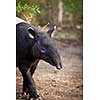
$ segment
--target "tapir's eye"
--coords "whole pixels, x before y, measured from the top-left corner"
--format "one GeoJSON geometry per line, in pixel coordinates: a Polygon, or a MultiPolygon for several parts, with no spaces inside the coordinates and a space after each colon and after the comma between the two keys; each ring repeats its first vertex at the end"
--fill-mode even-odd
{"type": "Polygon", "coordinates": [[[34,39],[34,36],[33,35],[29,33],[29,37],[33,39],[34,39]]]}
{"type": "Polygon", "coordinates": [[[45,49],[43,47],[41,50],[41,53],[45,53],[45,49]]]}

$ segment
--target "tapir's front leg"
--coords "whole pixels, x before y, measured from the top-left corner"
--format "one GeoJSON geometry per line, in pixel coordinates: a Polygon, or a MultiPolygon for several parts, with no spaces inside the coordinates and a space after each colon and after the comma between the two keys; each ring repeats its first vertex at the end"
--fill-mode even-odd
{"type": "MultiPolygon", "coordinates": [[[[30,67],[30,72],[32,77],[37,67],[37,65],[39,61],[40,60],[36,60],[30,67]]],[[[23,81],[23,95],[28,95],[28,93],[29,93],[27,88],[26,85],[25,81],[23,81]]]]}
{"type": "Polygon", "coordinates": [[[33,80],[31,75],[30,70],[27,66],[20,66],[19,69],[22,74],[24,81],[25,84],[27,88],[30,95],[30,98],[34,98],[34,99],[39,97],[37,94],[37,93],[34,80],[33,80]]]}
{"type": "Polygon", "coordinates": [[[23,78],[23,95],[25,96],[29,94],[28,89],[27,89],[25,80],[23,78]]]}

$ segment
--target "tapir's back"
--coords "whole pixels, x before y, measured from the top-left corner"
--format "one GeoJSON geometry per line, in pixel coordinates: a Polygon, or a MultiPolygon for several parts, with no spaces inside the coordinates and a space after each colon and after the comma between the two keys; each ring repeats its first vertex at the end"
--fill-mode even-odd
{"type": "Polygon", "coordinates": [[[16,18],[16,24],[23,22],[27,23],[27,22],[17,17],[16,18]]]}

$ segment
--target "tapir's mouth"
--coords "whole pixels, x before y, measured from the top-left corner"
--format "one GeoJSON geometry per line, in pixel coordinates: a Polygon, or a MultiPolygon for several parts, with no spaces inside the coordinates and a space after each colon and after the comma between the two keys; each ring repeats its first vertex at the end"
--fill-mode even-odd
{"type": "Polygon", "coordinates": [[[54,66],[56,66],[56,68],[60,70],[62,67],[62,66],[61,62],[57,62],[56,60],[50,59],[50,64],[54,66]]]}
{"type": "Polygon", "coordinates": [[[58,65],[55,65],[58,70],[59,70],[63,67],[62,66],[61,64],[56,64],[58,65]]]}
{"type": "Polygon", "coordinates": [[[55,67],[60,70],[62,68],[62,64],[61,63],[57,66],[55,67]]]}

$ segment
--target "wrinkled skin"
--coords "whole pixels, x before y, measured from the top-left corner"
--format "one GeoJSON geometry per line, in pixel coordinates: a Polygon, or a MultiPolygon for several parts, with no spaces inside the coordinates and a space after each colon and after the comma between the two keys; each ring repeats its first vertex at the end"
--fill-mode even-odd
{"type": "Polygon", "coordinates": [[[23,94],[28,94],[28,92],[30,96],[30,100],[32,100],[32,98],[34,98],[33,100],[35,99],[36,100],[42,100],[40,99],[39,99],[39,95],[37,93],[34,80],[32,77],[33,73],[34,73],[39,61],[39,60],[43,60],[50,64],[54,66],[58,69],[60,69],[62,68],[61,61],[60,57],[53,41],[51,38],[51,35],[54,30],[54,28],[53,27],[48,30],[47,32],[43,32],[39,30],[33,26],[27,23],[23,22],[22,23],[18,23],[16,26],[16,66],[18,66],[21,73],[22,73],[23,79],[23,94]]]}

